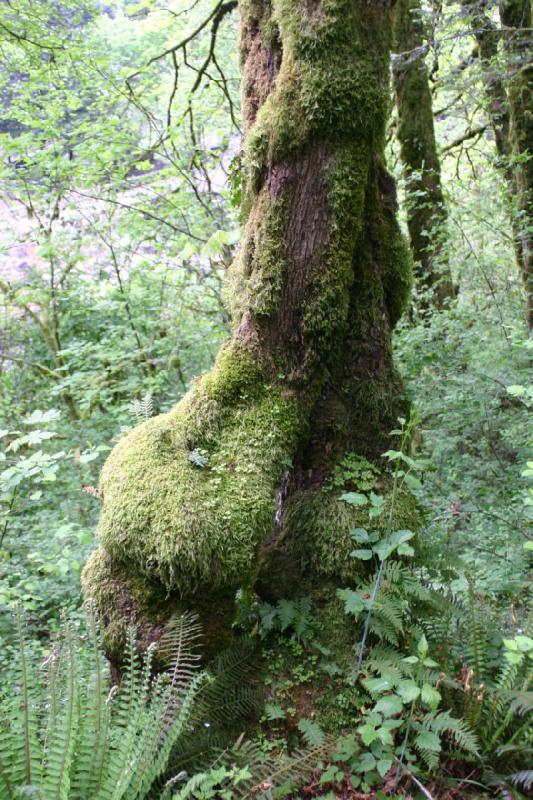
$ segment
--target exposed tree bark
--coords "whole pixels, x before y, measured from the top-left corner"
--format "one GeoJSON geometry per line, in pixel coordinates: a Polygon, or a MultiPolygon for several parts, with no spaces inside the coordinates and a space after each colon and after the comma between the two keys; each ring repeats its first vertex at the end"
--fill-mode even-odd
{"type": "Polygon", "coordinates": [[[533,41],[531,33],[532,17],[530,0],[510,0],[500,5],[500,18],[505,29],[506,51],[509,58],[510,76],[508,82],[496,63],[502,32],[488,14],[485,4],[479,0],[463,0],[464,7],[469,13],[473,32],[478,46],[482,80],[487,99],[487,112],[494,134],[496,151],[500,159],[500,165],[506,184],[510,200],[516,202],[518,215],[512,214],[512,223],[515,257],[524,285],[526,297],[526,320],[529,331],[533,329],[533,157],[532,151],[533,133],[533,66],[531,60],[533,41]]]}
{"type": "MultiPolygon", "coordinates": [[[[207,650],[219,648],[229,630],[235,589],[254,586],[260,570],[262,585],[273,588],[273,569],[286,564],[275,579],[277,589],[306,573],[331,577],[353,569],[349,532],[357,513],[328,489],[327,477],[348,451],[375,462],[389,443],[388,433],[406,407],[402,386],[392,363],[391,331],[406,305],[410,284],[410,254],[395,219],[395,184],[385,169],[383,155],[389,104],[390,2],[382,0],[241,0],[241,53],[243,69],[244,163],[243,233],[240,253],[231,270],[234,334],[220,352],[213,370],[200,378],[172,411],[148,421],[122,439],[104,466],[100,487],[104,502],[99,527],[100,547],[84,570],[84,594],[93,597],[107,625],[106,642],[109,654],[117,660],[127,622],[137,621],[142,645],[158,637],[173,611],[184,605],[198,609],[207,627],[207,650]],[[285,560],[272,556],[283,550],[285,560]]],[[[414,515],[411,498],[404,498],[397,512],[403,524],[414,515]]],[[[380,487],[386,492],[387,476],[380,477],[380,487]]]]}
{"type": "Polygon", "coordinates": [[[440,165],[435,135],[432,101],[427,67],[425,61],[425,39],[423,25],[420,15],[420,0],[399,0],[395,9],[394,48],[397,53],[393,61],[393,74],[398,116],[397,134],[400,145],[400,154],[406,174],[407,209],[407,221],[417,277],[421,286],[431,291],[431,303],[441,308],[455,294],[450,270],[446,257],[446,228],[447,214],[442,191],[440,165]]]}

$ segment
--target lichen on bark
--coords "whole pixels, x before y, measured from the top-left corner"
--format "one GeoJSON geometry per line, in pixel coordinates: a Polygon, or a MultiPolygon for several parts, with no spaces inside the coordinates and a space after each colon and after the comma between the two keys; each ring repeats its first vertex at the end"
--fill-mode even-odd
{"type": "MultiPolygon", "coordinates": [[[[188,605],[217,620],[220,603],[230,603],[236,588],[265,580],[263,552],[298,540],[298,553],[306,550],[305,533],[286,510],[293,495],[301,506],[312,489],[314,504],[335,464],[350,450],[375,461],[388,444],[388,433],[407,403],[392,362],[391,330],[407,303],[411,272],[410,253],[397,224],[394,184],[384,165],[383,151],[389,104],[388,80],[391,19],[388,3],[350,0],[241,0],[241,53],[243,68],[243,115],[245,119],[243,229],[240,252],[231,271],[234,331],[211,371],[197,380],[176,407],[133,430],[118,443],[101,473],[103,507],[98,530],[100,547],[84,571],[84,594],[93,596],[104,619],[110,619],[108,651],[117,654],[129,617],[152,633],[153,618],[162,629],[176,609],[188,605]]],[[[220,619],[220,641],[227,641],[230,613],[220,619]]]]}

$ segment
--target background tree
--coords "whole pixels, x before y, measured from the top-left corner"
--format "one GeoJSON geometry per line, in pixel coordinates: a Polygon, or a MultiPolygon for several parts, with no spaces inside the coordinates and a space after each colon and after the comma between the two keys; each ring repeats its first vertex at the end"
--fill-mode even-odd
{"type": "Polygon", "coordinates": [[[400,155],[406,175],[407,222],[417,278],[421,288],[431,292],[431,302],[440,307],[454,295],[452,278],[446,255],[446,222],[447,216],[441,183],[441,172],[435,133],[432,97],[425,57],[427,48],[421,4],[418,0],[398,0],[395,10],[393,74],[398,118],[397,134],[400,145],[400,155]]]}
{"type": "Polygon", "coordinates": [[[531,122],[533,102],[531,50],[533,45],[531,4],[527,2],[504,2],[499,5],[501,28],[494,20],[491,6],[475,0],[464,3],[477,44],[483,85],[486,95],[488,116],[493,132],[498,162],[508,189],[516,260],[523,281],[526,298],[526,320],[529,330],[533,328],[532,252],[533,208],[533,175],[531,144],[533,137],[531,122]]]}
{"type": "Polygon", "coordinates": [[[245,137],[243,161],[243,214],[245,218],[240,253],[232,269],[234,332],[213,366],[173,410],[143,424],[121,440],[102,471],[103,506],[98,531],[101,544],[84,571],[84,588],[108,621],[107,647],[117,658],[127,622],[141,620],[141,636],[148,641],[159,634],[163,622],[182,603],[205,609],[205,625],[219,637],[225,611],[230,621],[236,588],[252,584],[257,571],[257,551],[277,538],[308,550],[307,560],[332,577],[345,567],[351,547],[342,501],[326,492],[325,479],[348,451],[375,460],[384,449],[397,416],[406,409],[402,385],[392,363],[391,331],[405,307],[410,285],[410,257],[395,217],[395,185],[383,162],[384,137],[389,107],[388,80],[391,26],[391,4],[332,0],[267,3],[263,0],[244,0],[240,3],[245,137]],[[304,510],[329,507],[314,529],[291,530],[290,519],[309,520],[304,510]]]}

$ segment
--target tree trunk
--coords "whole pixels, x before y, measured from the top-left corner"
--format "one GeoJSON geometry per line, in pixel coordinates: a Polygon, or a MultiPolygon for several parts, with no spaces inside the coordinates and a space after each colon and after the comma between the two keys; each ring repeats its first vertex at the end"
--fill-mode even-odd
{"type": "Polygon", "coordinates": [[[510,204],[516,203],[517,211],[511,210],[511,218],[515,257],[524,285],[526,297],[526,319],[528,330],[533,330],[533,159],[531,150],[533,138],[533,67],[531,63],[531,49],[533,42],[531,34],[532,16],[530,0],[511,0],[500,5],[501,24],[506,28],[506,51],[509,59],[510,75],[507,88],[505,79],[496,63],[502,33],[487,14],[479,0],[463,0],[464,7],[470,14],[472,29],[478,47],[482,79],[487,99],[487,111],[494,134],[496,151],[500,159],[500,165],[507,187],[510,204]]]}
{"type": "MultiPolygon", "coordinates": [[[[396,221],[395,186],[384,165],[383,153],[389,104],[390,7],[386,0],[240,0],[245,136],[243,160],[243,229],[240,253],[230,272],[234,332],[210,372],[200,378],[174,409],[139,426],[118,443],[103,469],[101,483],[103,506],[98,531],[100,546],[84,570],[84,595],[93,597],[107,625],[106,646],[111,656],[118,659],[127,623],[137,621],[142,647],[159,636],[172,613],[184,606],[197,608],[204,622],[208,653],[222,647],[229,632],[236,588],[254,586],[261,571],[261,585],[282,587],[284,576],[294,592],[297,571],[332,577],[353,569],[349,531],[360,512],[339,500],[327,480],[347,452],[374,462],[389,444],[388,433],[407,406],[391,357],[391,331],[406,305],[410,284],[410,256],[396,221]],[[273,577],[272,554],[283,550],[289,574],[273,577]]],[[[397,512],[402,525],[414,512],[408,497],[397,512]]],[[[387,477],[376,480],[385,493],[387,477]]]]}
{"type": "Polygon", "coordinates": [[[393,63],[393,73],[398,119],[397,135],[400,145],[400,154],[406,174],[407,220],[416,273],[421,287],[430,291],[431,304],[441,308],[455,294],[450,271],[445,252],[447,214],[442,191],[440,167],[435,135],[432,102],[428,73],[425,61],[425,40],[419,0],[399,0],[395,9],[394,42],[396,53],[393,63]]]}
{"type": "Polygon", "coordinates": [[[515,230],[516,247],[526,295],[526,319],[529,331],[533,330],[533,55],[533,13],[531,0],[508,0],[500,5],[500,15],[502,23],[507,29],[506,49],[509,59],[510,75],[508,89],[510,118],[509,135],[509,149],[513,162],[518,217],[515,230]]]}

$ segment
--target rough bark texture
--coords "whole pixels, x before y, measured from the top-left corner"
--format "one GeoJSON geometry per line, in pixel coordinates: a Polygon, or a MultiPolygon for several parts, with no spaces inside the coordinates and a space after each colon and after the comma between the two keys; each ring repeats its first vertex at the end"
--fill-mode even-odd
{"type": "MultiPolygon", "coordinates": [[[[361,518],[328,487],[327,478],[347,452],[374,461],[389,444],[388,432],[406,405],[391,356],[391,329],[406,306],[410,284],[410,254],[396,222],[394,185],[383,164],[384,132],[389,109],[388,76],[391,21],[387,2],[358,0],[241,0],[241,52],[243,68],[243,109],[245,121],[243,231],[239,256],[230,273],[235,334],[221,350],[212,371],[198,379],[174,409],[139,426],[119,442],[102,470],[103,507],[98,530],[100,546],[83,571],[84,595],[93,597],[107,625],[106,647],[116,660],[128,622],[138,623],[141,642],[153,640],[172,614],[185,606],[197,608],[207,627],[207,647],[212,651],[221,646],[228,632],[235,589],[254,586],[261,572],[261,585],[280,588],[285,577],[294,590],[298,575],[338,576],[353,568],[349,531],[361,518]]],[[[415,513],[411,497],[404,496],[397,505],[397,524],[408,525],[415,513]]],[[[375,480],[386,494],[388,478],[383,474],[375,480]]]]}
{"type": "Polygon", "coordinates": [[[393,73],[398,119],[397,135],[400,145],[400,153],[407,179],[407,220],[416,273],[421,286],[431,290],[431,303],[440,307],[454,296],[454,287],[445,255],[446,224],[447,216],[442,190],[440,168],[435,135],[432,102],[428,72],[425,60],[425,40],[419,0],[399,0],[395,9],[394,32],[394,48],[397,54],[393,61],[393,73]]]}
{"type": "Polygon", "coordinates": [[[469,13],[473,32],[477,43],[483,83],[487,99],[487,111],[495,139],[495,145],[511,202],[516,203],[517,213],[512,214],[512,222],[515,256],[523,280],[526,298],[526,320],[529,330],[533,329],[533,106],[533,67],[531,56],[533,49],[531,0],[509,0],[500,4],[500,16],[505,35],[505,49],[508,58],[509,78],[507,82],[496,62],[502,33],[487,13],[485,6],[480,0],[463,0],[464,9],[469,13]]]}

